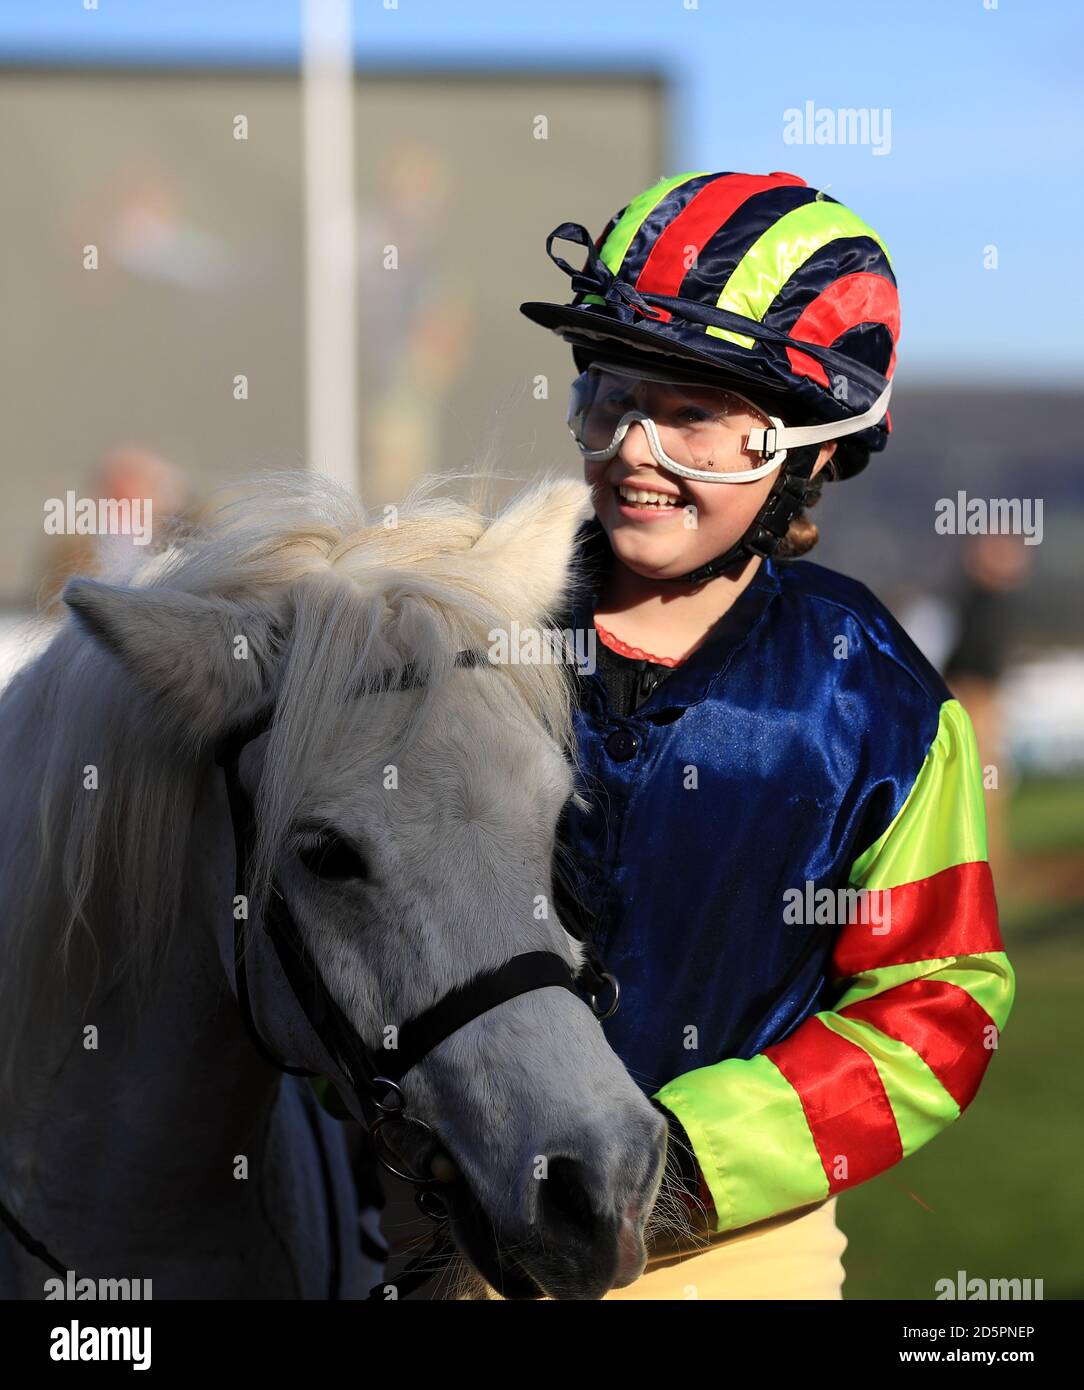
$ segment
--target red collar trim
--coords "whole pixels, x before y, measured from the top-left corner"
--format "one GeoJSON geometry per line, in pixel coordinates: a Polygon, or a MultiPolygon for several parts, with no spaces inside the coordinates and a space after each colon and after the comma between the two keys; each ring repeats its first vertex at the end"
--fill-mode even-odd
{"type": "Polygon", "coordinates": [[[638,647],[628,645],[599,624],[596,618],[594,625],[599,637],[606,646],[621,655],[636,659],[645,659],[657,664],[672,668],[681,665],[682,659],[658,656],[645,651],[638,647]]]}

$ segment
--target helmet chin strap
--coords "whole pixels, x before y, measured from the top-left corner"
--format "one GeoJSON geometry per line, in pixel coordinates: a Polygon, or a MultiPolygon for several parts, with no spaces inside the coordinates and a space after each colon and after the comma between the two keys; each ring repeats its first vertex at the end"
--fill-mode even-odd
{"type": "Polygon", "coordinates": [[[811,474],[820,452],[820,444],[813,443],[790,449],[769,496],[745,533],[730,549],[694,570],[680,576],[667,577],[670,582],[698,585],[740,565],[744,566],[752,556],[768,557],[774,553],[789,527],[790,523],[802,508],[811,483],[811,474]]]}

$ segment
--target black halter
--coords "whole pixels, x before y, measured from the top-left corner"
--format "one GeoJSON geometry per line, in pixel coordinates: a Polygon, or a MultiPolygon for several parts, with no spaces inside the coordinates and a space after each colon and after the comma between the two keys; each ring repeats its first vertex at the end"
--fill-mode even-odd
{"type": "MultiPolygon", "coordinates": [[[[395,1285],[402,1295],[430,1278],[434,1258],[455,1248],[446,1231],[449,1215],[442,1193],[450,1185],[430,1175],[418,1176],[397,1168],[381,1151],[376,1139],[384,1128],[395,1123],[408,1124],[432,1134],[425,1122],[408,1114],[399,1083],[407,1072],[456,1031],[503,1002],[535,989],[558,985],[584,998],[601,1023],[617,1010],[621,990],[593,951],[588,911],[572,892],[557,863],[553,892],[563,927],[585,946],[585,964],[577,978],[564,958],[552,951],[533,951],[516,955],[497,968],[481,972],[399,1027],[396,1048],[374,1051],[366,1048],[324,982],[283,896],[272,881],[262,921],[293,995],[325,1049],[347,1079],[362,1112],[377,1161],[391,1174],[415,1185],[418,1209],[438,1224],[431,1247],[412,1261],[395,1285]]],[[[253,807],[240,781],[239,760],[244,747],[269,729],[272,709],[222,740],[214,759],[223,768],[235,839],[235,896],[248,900],[248,867],[255,831],[253,807]]],[[[270,1064],[287,1074],[311,1077],[318,1073],[283,1062],[261,1037],[253,1016],[246,965],[245,916],[234,916],[234,954],[236,993],[244,1025],[255,1047],[270,1064]]],[[[413,662],[367,681],[365,691],[417,688],[422,682],[413,662]]],[[[485,654],[467,649],[456,653],[456,666],[489,664],[485,654]]],[[[485,1232],[494,1267],[498,1268],[496,1236],[491,1227],[485,1232]]],[[[370,1290],[369,1299],[384,1298],[387,1285],[382,1283],[370,1290]]]]}

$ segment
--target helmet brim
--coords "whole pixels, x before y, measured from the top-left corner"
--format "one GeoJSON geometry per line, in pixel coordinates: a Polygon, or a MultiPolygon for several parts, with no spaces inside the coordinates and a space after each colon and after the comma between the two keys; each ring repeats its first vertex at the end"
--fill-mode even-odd
{"type": "Polygon", "coordinates": [[[657,329],[625,323],[588,308],[539,302],[526,302],[519,306],[520,312],[533,322],[558,333],[572,343],[594,350],[610,342],[622,344],[639,352],[695,364],[718,378],[726,377],[749,384],[778,389],[779,383],[762,369],[751,368],[736,355],[722,364],[718,347],[711,354],[674,338],[672,326],[664,341],[657,329]]]}

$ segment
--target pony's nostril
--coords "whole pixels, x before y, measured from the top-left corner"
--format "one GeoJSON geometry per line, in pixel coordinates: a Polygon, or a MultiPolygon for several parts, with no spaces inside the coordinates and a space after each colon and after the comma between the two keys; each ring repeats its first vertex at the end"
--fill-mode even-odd
{"type": "Polygon", "coordinates": [[[587,1191],[584,1166],[576,1160],[565,1157],[557,1157],[548,1160],[547,1175],[541,1183],[540,1203],[544,1219],[561,1218],[582,1230],[589,1230],[597,1218],[587,1191]]]}
{"type": "Polygon", "coordinates": [[[630,1227],[634,1227],[641,1223],[644,1217],[646,1204],[638,1200],[631,1200],[626,1206],[622,1215],[623,1221],[630,1227]]]}

